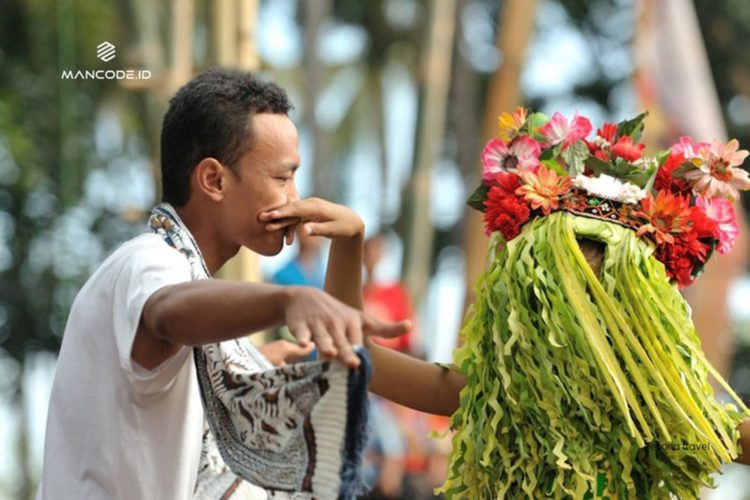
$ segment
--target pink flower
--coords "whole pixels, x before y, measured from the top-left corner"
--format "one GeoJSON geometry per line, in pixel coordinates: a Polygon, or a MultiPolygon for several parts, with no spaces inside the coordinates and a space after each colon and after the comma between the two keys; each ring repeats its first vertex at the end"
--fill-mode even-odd
{"type": "Polygon", "coordinates": [[[548,122],[537,131],[547,139],[544,145],[545,147],[554,146],[562,142],[563,148],[565,148],[575,141],[581,140],[588,136],[592,129],[591,123],[587,118],[580,116],[576,113],[569,125],[566,118],[557,111],[548,122]]]}
{"type": "Polygon", "coordinates": [[[699,196],[696,200],[696,206],[702,210],[708,217],[716,223],[716,227],[714,231],[714,235],[719,241],[717,248],[718,253],[725,254],[731,250],[739,234],[739,230],[734,209],[732,203],[724,198],[716,198],[709,200],[699,196]]]}
{"type": "Polygon", "coordinates": [[[696,142],[691,137],[685,136],[681,136],[678,143],[673,145],[671,148],[673,154],[678,155],[682,154],[687,160],[697,157],[700,150],[708,146],[708,143],[704,142],[696,142]]]}
{"type": "Polygon", "coordinates": [[[745,190],[750,189],[750,178],[747,171],[738,168],[749,154],[747,150],[738,150],[739,144],[736,139],[732,139],[729,143],[723,144],[716,142],[700,149],[697,156],[693,161],[697,168],[686,173],[685,178],[690,181],[694,192],[708,198],[720,196],[733,200],[739,197],[739,189],[745,190]]]}
{"type": "Polygon", "coordinates": [[[490,185],[493,181],[498,173],[506,171],[510,169],[529,170],[534,170],[539,164],[539,157],[541,150],[539,143],[527,136],[522,136],[512,141],[509,145],[500,139],[493,139],[488,142],[482,153],[481,157],[483,165],[483,170],[482,177],[485,184],[490,185]]]}

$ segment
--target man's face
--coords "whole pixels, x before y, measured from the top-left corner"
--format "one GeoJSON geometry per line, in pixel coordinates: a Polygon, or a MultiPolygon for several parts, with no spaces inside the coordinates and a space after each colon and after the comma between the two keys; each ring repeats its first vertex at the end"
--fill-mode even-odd
{"type": "Polygon", "coordinates": [[[268,113],[263,113],[252,116],[254,136],[252,145],[249,150],[239,161],[236,168],[238,176],[229,175],[226,195],[222,204],[225,236],[233,243],[242,245],[262,255],[275,255],[283,248],[285,229],[270,232],[265,229],[266,223],[259,220],[259,214],[298,199],[295,183],[295,173],[299,163],[298,136],[296,127],[287,116],[268,113]]]}

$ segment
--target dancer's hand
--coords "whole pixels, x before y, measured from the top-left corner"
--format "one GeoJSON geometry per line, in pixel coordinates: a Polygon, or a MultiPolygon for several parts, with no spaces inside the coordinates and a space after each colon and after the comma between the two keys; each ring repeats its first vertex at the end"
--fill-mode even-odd
{"type": "Polygon", "coordinates": [[[361,218],[352,210],[347,207],[318,198],[308,198],[301,200],[295,201],[269,211],[263,212],[259,215],[260,220],[266,223],[266,229],[271,232],[288,227],[286,235],[287,244],[291,244],[297,226],[308,235],[322,236],[334,239],[344,239],[363,236],[364,232],[364,224],[361,218]]]}

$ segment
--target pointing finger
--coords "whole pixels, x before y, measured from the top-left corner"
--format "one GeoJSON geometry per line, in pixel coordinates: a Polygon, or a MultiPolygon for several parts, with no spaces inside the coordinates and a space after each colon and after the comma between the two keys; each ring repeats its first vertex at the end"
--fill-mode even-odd
{"type": "Polygon", "coordinates": [[[386,338],[391,338],[398,337],[407,333],[411,330],[412,326],[411,321],[405,320],[398,322],[385,322],[369,316],[363,322],[363,330],[366,334],[386,338]]]}

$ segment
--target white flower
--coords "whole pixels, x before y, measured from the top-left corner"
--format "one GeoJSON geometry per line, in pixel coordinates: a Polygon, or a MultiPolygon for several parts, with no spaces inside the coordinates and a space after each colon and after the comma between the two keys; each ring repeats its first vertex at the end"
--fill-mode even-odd
{"type": "Polygon", "coordinates": [[[624,182],[622,188],[620,192],[620,196],[618,201],[628,204],[636,204],[646,196],[646,192],[642,189],[635,185],[629,182],[624,182]]]}
{"type": "Polygon", "coordinates": [[[583,175],[578,175],[573,179],[573,183],[577,188],[585,191],[592,195],[602,198],[617,201],[622,203],[635,204],[646,196],[646,192],[630,182],[624,182],[607,174],[602,174],[597,177],[591,177],[583,175]]]}

